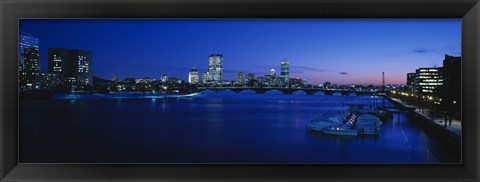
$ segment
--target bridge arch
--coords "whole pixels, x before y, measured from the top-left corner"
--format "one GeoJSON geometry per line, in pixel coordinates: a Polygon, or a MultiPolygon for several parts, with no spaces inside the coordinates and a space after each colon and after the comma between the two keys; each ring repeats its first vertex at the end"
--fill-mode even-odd
{"type": "Polygon", "coordinates": [[[312,94],[314,95],[326,95],[326,93],[322,91],[317,91],[312,94]]]}
{"type": "Polygon", "coordinates": [[[283,92],[277,89],[270,89],[272,90],[268,90],[263,93],[267,94],[271,94],[274,95],[281,94],[285,94],[283,92]]]}
{"type": "Polygon", "coordinates": [[[335,92],[333,92],[332,95],[337,96],[341,96],[343,94],[341,92],[337,91],[335,92]]]}
{"type": "Polygon", "coordinates": [[[200,92],[203,94],[211,94],[216,93],[216,91],[209,89],[207,89],[200,92]]]}
{"type": "Polygon", "coordinates": [[[307,92],[306,92],[302,90],[297,90],[292,93],[294,95],[307,95],[307,92]]]}
{"type": "Polygon", "coordinates": [[[256,92],[254,90],[250,89],[244,89],[246,90],[241,90],[237,92],[240,94],[256,94],[256,92]]]}
{"type": "Polygon", "coordinates": [[[231,94],[236,93],[232,90],[228,89],[224,90],[218,90],[217,93],[222,94],[231,94]]]}

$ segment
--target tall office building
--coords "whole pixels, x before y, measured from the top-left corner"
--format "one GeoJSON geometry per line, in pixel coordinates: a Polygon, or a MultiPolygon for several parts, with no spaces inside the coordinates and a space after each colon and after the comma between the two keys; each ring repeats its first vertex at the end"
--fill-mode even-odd
{"type": "Polygon", "coordinates": [[[289,85],[289,63],[287,61],[283,61],[282,63],[281,61],[281,73],[280,77],[284,80],[284,85],[287,86],[289,85]]]}
{"type": "Polygon", "coordinates": [[[407,87],[407,91],[411,93],[414,93],[415,91],[415,85],[416,73],[407,73],[407,84],[406,82],[407,87]]]}
{"type": "Polygon", "coordinates": [[[25,47],[23,57],[24,55],[24,62],[22,71],[20,74],[22,77],[19,78],[24,79],[21,83],[20,87],[24,86],[28,89],[32,89],[34,86],[35,78],[35,74],[40,72],[39,59],[39,49],[37,48],[26,48],[25,47]]]}
{"type": "Polygon", "coordinates": [[[211,81],[211,77],[209,72],[204,72],[202,76],[202,82],[205,83],[209,83],[207,82],[211,81]]]}
{"type": "Polygon", "coordinates": [[[246,79],[249,81],[253,81],[255,77],[255,74],[253,73],[250,73],[246,74],[246,79]]]}
{"type": "Polygon", "coordinates": [[[88,51],[57,48],[49,48],[48,51],[48,71],[54,73],[63,73],[65,81],[65,85],[70,89],[84,89],[88,87],[93,85],[92,72],[91,73],[92,63],[92,53],[88,51]]]}
{"type": "Polygon", "coordinates": [[[19,50],[18,56],[19,54],[19,63],[24,63],[24,49],[27,48],[35,48],[39,49],[39,39],[36,37],[31,36],[29,33],[21,32],[19,36],[19,47],[18,52],[19,50]]]}
{"type": "Polygon", "coordinates": [[[217,83],[222,81],[223,79],[223,55],[219,54],[211,54],[213,55],[209,55],[209,70],[208,70],[211,77],[212,81],[217,82],[217,83]]]}
{"type": "Polygon", "coordinates": [[[198,72],[195,68],[194,66],[190,71],[189,74],[188,78],[188,82],[192,84],[197,84],[199,81],[199,76],[198,72]]]}
{"type": "Polygon", "coordinates": [[[421,94],[429,96],[438,96],[441,94],[441,90],[443,85],[443,68],[439,67],[440,68],[420,68],[416,70],[415,88],[415,92],[421,94]]]}
{"type": "Polygon", "coordinates": [[[115,73],[112,77],[112,81],[114,82],[118,81],[117,75],[115,73]]]}
{"type": "Polygon", "coordinates": [[[237,83],[240,84],[244,84],[245,78],[245,76],[243,72],[238,72],[237,75],[237,83]]]}
{"type": "Polygon", "coordinates": [[[461,93],[462,89],[461,80],[461,61],[462,61],[461,57],[450,56],[446,54],[443,63],[443,78],[444,82],[443,89],[443,94],[442,98],[443,98],[445,102],[444,107],[445,105],[447,110],[458,116],[461,110],[461,93]]]}
{"type": "Polygon", "coordinates": [[[163,83],[167,83],[168,82],[168,78],[167,75],[163,74],[161,78],[161,82],[163,83]]]}

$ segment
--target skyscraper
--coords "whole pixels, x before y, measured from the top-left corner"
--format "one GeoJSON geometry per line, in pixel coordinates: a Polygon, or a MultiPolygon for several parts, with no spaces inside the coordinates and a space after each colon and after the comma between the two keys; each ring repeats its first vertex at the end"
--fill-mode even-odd
{"type": "Polygon", "coordinates": [[[114,82],[118,81],[117,75],[115,73],[112,77],[112,81],[114,82]]]}
{"type": "Polygon", "coordinates": [[[163,74],[161,78],[161,82],[163,83],[167,83],[168,82],[168,78],[167,75],[163,74]]]}
{"type": "Polygon", "coordinates": [[[39,49],[37,48],[25,48],[24,51],[24,64],[23,71],[34,73],[40,71],[39,60],[39,49]]]}
{"type": "Polygon", "coordinates": [[[29,33],[21,32],[19,36],[19,50],[18,48],[19,54],[19,63],[24,63],[24,49],[27,48],[35,48],[39,49],[39,39],[30,35],[29,33]]]}
{"type": "Polygon", "coordinates": [[[255,74],[253,73],[250,73],[246,74],[246,79],[249,81],[253,81],[255,77],[255,74]]]}
{"type": "Polygon", "coordinates": [[[189,74],[188,78],[188,82],[192,84],[197,84],[199,81],[199,76],[198,72],[195,68],[194,66],[190,71],[189,74]]]}
{"type": "Polygon", "coordinates": [[[21,85],[19,86],[25,85],[27,89],[32,89],[34,85],[35,79],[35,74],[40,72],[39,59],[39,49],[37,48],[26,48],[25,47],[23,57],[24,55],[24,62],[22,71],[20,79],[21,78],[25,80],[21,81],[21,85]]]}
{"type": "Polygon", "coordinates": [[[84,89],[89,86],[93,86],[92,74],[91,70],[92,66],[92,53],[88,51],[57,48],[49,48],[48,51],[48,72],[60,73],[64,74],[65,84],[69,89],[84,89]]]}
{"type": "Polygon", "coordinates": [[[204,74],[202,76],[202,82],[205,83],[209,83],[207,82],[211,81],[211,77],[209,72],[204,72],[204,74]]]}
{"type": "Polygon", "coordinates": [[[443,79],[444,83],[443,88],[443,95],[442,97],[444,101],[444,105],[446,110],[447,110],[457,117],[459,117],[461,110],[461,90],[462,92],[461,83],[461,64],[462,58],[460,57],[450,56],[446,54],[443,63],[443,79]]]}
{"type": "Polygon", "coordinates": [[[211,77],[212,81],[217,82],[217,83],[222,81],[223,79],[223,55],[219,54],[211,54],[209,57],[209,73],[211,77]]]}
{"type": "Polygon", "coordinates": [[[238,72],[237,75],[237,83],[240,84],[244,84],[245,78],[245,76],[243,72],[238,72]]]}
{"type": "Polygon", "coordinates": [[[281,61],[281,73],[280,77],[284,80],[284,84],[287,88],[289,84],[289,63],[287,61],[283,61],[282,63],[281,61]]]}

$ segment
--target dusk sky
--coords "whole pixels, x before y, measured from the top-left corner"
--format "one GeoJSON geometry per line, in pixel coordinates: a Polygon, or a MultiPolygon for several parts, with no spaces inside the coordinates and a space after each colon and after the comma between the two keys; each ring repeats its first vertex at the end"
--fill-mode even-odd
{"type": "Polygon", "coordinates": [[[86,19],[60,20],[22,19],[20,23],[20,30],[39,38],[41,71],[47,71],[47,48],[63,48],[87,50],[93,52],[93,75],[110,80],[115,73],[121,79],[128,77],[139,78],[148,77],[158,79],[164,74],[187,80],[189,70],[193,67],[197,68],[200,74],[208,70],[208,55],[215,53],[224,54],[224,80],[236,80],[236,72],[253,73],[257,76],[267,75],[273,67],[280,74],[280,62],[286,59],[290,64],[290,77],[304,77],[310,84],[319,84],[327,81],[338,84],[381,84],[381,74],[385,71],[386,84],[406,84],[406,73],[413,72],[420,67],[441,67],[445,54],[461,56],[461,19],[122,19],[86,19]]]}

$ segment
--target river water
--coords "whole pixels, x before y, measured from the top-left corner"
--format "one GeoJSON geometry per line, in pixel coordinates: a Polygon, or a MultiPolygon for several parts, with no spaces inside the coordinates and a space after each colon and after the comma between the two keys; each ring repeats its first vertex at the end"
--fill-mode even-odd
{"type": "MultiPolygon", "coordinates": [[[[293,95],[269,93],[257,94],[222,92],[217,93],[208,92],[195,96],[171,98],[129,98],[32,100],[23,99],[20,103],[20,161],[24,163],[460,163],[460,149],[453,149],[433,135],[425,131],[405,114],[395,115],[392,119],[384,122],[379,137],[360,137],[332,136],[319,133],[307,133],[305,129],[306,122],[326,111],[346,109],[348,104],[360,104],[369,105],[382,105],[382,100],[367,96],[301,95],[293,95]]],[[[394,105],[385,99],[384,104],[394,110],[394,105]]]]}

